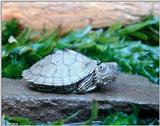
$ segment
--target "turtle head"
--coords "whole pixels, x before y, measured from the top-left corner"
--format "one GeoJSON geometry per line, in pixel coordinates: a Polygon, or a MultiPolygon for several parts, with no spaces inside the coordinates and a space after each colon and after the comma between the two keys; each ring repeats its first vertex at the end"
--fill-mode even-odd
{"type": "Polygon", "coordinates": [[[103,63],[98,63],[97,68],[95,70],[95,74],[94,81],[97,86],[104,86],[104,87],[108,85],[109,84],[111,84],[115,82],[118,74],[118,64],[115,62],[107,62],[103,63]]]}

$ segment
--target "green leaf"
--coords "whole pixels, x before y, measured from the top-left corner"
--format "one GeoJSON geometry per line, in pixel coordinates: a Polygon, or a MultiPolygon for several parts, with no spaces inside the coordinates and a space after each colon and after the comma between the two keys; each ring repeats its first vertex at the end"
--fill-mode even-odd
{"type": "Polygon", "coordinates": [[[9,64],[4,68],[3,69],[3,75],[4,77],[15,78],[20,78],[21,76],[22,71],[27,68],[28,68],[28,64],[27,64],[23,61],[18,60],[14,59],[13,58],[10,64],[9,64]]]}
{"type": "Polygon", "coordinates": [[[18,125],[31,125],[32,124],[31,120],[27,118],[14,116],[15,117],[4,116],[4,120],[7,120],[10,124],[11,126],[13,122],[14,124],[18,125]]]}
{"type": "Polygon", "coordinates": [[[78,111],[72,115],[68,117],[65,119],[60,119],[50,124],[54,126],[57,125],[61,125],[70,120],[74,118],[78,115],[80,115],[78,114],[82,111],[80,110],[78,111]]]}
{"type": "Polygon", "coordinates": [[[54,126],[58,126],[56,125],[61,126],[63,123],[64,125],[64,120],[62,119],[60,119],[56,121],[52,124],[50,125],[54,126]]]}
{"type": "Polygon", "coordinates": [[[31,45],[31,46],[35,52],[41,56],[45,56],[46,55],[52,51],[53,51],[54,47],[56,46],[57,40],[57,36],[56,32],[52,32],[54,33],[50,34],[50,36],[44,40],[44,42],[39,43],[35,43],[31,45]]]}
{"type": "Polygon", "coordinates": [[[145,27],[146,26],[151,25],[155,23],[155,21],[149,20],[147,20],[147,21],[135,24],[131,25],[128,26],[120,30],[119,29],[119,34],[122,35],[129,34],[137,31],[145,27]]]}
{"type": "Polygon", "coordinates": [[[143,34],[145,33],[140,32],[136,31],[138,32],[135,32],[132,34],[131,35],[137,38],[142,40],[147,41],[148,39],[147,35],[143,34]]]}
{"type": "Polygon", "coordinates": [[[95,31],[96,35],[96,39],[98,39],[101,35],[103,33],[103,29],[99,29],[95,31]]]}
{"type": "Polygon", "coordinates": [[[30,28],[26,28],[16,37],[16,41],[17,40],[19,44],[23,45],[24,44],[30,39],[31,33],[31,29],[30,28]]]}
{"type": "Polygon", "coordinates": [[[89,25],[87,26],[83,29],[78,31],[79,32],[74,32],[76,33],[74,37],[78,39],[78,38],[82,38],[83,37],[89,33],[91,31],[92,27],[93,26],[89,25]]]}
{"type": "Polygon", "coordinates": [[[93,43],[80,43],[75,45],[75,47],[79,49],[79,50],[92,48],[97,45],[95,44],[97,43],[91,42],[93,43]]]}
{"type": "Polygon", "coordinates": [[[32,51],[30,52],[29,50],[29,52],[22,55],[23,56],[25,57],[26,63],[30,65],[30,66],[37,62],[38,61],[43,58],[43,57],[36,53],[37,52],[32,51]]]}
{"type": "Polygon", "coordinates": [[[89,33],[90,32],[92,28],[91,25],[86,26],[85,28],[78,31],[75,31],[71,32],[65,37],[59,40],[59,42],[64,43],[69,43],[79,40],[89,33]]]}
{"type": "Polygon", "coordinates": [[[63,43],[57,42],[56,46],[54,47],[60,49],[70,48],[74,48],[74,45],[69,43],[63,43]]]}
{"type": "Polygon", "coordinates": [[[98,112],[98,105],[97,101],[93,101],[92,104],[92,108],[91,115],[89,119],[82,124],[85,125],[91,125],[92,124],[92,120],[93,122],[96,118],[97,120],[98,112]]]}
{"type": "Polygon", "coordinates": [[[122,112],[116,112],[116,113],[108,115],[104,120],[103,123],[103,125],[136,125],[138,123],[137,116],[133,114],[132,115],[128,115],[122,112]]]}
{"type": "Polygon", "coordinates": [[[18,43],[9,43],[3,46],[2,47],[2,58],[5,57],[7,57],[13,50],[15,48],[18,46],[18,43]]]}
{"type": "Polygon", "coordinates": [[[103,44],[108,43],[119,42],[119,37],[114,36],[112,37],[108,37],[102,36],[98,39],[98,43],[103,43],[101,44],[105,43],[103,44]]]}
{"type": "Polygon", "coordinates": [[[149,78],[154,82],[158,82],[158,78],[153,76],[152,73],[150,73],[147,71],[148,70],[143,67],[141,67],[141,69],[140,73],[144,76],[148,77],[149,78]]]}
{"type": "Polygon", "coordinates": [[[8,43],[8,40],[10,36],[17,36],[20,32],[21,30],[19,26],[19,22],[15,19],[11,19],[13,20],[6,21],[2,21],[2,45],[4,45],[8,43]]]}
{"type": "Polygon", "coordinates": [[[68,117],[65,119],[64,118],[64,122],[66,122],[74,118],[80,114],[81,110],[78,111],[72,115],[68,117]]]}
{"type": "Polygon", "coordinates": [[[108,27],[107,34],[110,36],[120,29],[122,26],[123,25],[119,22],[114,23],[111,27],[110,25],[109,29],[108,27]]]}
{"type": "Polygon", "coordinates": [[[28,46],[25,46],[21,48],[19,52],[19,55],[21,55],[29,51],[32,51],[32,48],[28,46]]]}
{"type": "Polygon", "coordinates": [[[120,64],[121,68],[123,68],[123,71],[131,73],[132,69],[132,68],[128,60],[126,59],[127,60],[123,59],[122,59],[119,61],[119,66],[120,64]]]}

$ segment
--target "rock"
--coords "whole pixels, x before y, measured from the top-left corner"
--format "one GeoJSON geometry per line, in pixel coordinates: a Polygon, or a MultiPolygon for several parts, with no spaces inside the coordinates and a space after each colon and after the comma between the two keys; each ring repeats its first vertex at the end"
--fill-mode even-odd
{"type": "Polygon", "coordinates": [[[140,106],[140,110],[145,111],[151,111],[158,116],[159,108],[159,86],[152,83],[145,78],[137,75],[120,74],[116,83],[113,89],[108,90],[104,91],[98,91],[82,95],[74,94],[66,94],[46,93],[34,91],[29,89],[27,85],[27,81],[23,79],[18,80],[12,79],[2,78],[2,113],[6,115],[15,116],[20,116],[30,118],[35,122],[40,121],[42,122],[51,121],[64,118],[73,113],[77,112],[78,110],[82,110],[81,115],[77,117],[72,121],[81,121],[88,118],[90,113],[91,106],[92,100],[97,100],[98,102],[100,112],[105,112],[110,109],[115,109],[130,112],[132,108],[131,104],[136,104],[140,106]]]}
{"type": "Polygon", "coordinates": [[[92,24],[93,28],[97,28],[106,27],[112,25],[115,21],[120,21],[124,24],[126,24],[137,21],[141,18],[148,15],[149,15],[152,11],[154,15],[160,15],[160,11],[159,4],[158,2],[3,2],[2,7],[2,18],[3,20],[7,20],[12,18],[16,18],[20,20],[20,21],[23,25],[32,27],[34,29],[43,31],[42,30],[45,28],[53,30],[53,28],[57,28],[59,25],[61,29],[60,33],[63,34],[73,29],[77,28],[81,28],[88,24],[92,24]]]}

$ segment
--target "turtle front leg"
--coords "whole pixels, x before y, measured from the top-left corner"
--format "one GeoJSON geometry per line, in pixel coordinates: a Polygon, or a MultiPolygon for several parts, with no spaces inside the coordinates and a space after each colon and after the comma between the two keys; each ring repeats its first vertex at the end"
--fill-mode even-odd
{"type": "Polygon", "coordinates": [[[81,81],[79,82],[78,89],[77,87],[76,93],[81,94],[83,94],[95,89],[96,87],[93,82],[93,73],[89,75],[81,81]]]}

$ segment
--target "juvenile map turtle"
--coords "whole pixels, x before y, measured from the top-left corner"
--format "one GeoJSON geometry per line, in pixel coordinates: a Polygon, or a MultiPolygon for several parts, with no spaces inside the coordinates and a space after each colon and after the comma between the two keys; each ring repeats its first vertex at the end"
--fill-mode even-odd
{"type": "Polygon", "coordinates": [[[30,82],[28,85],[33,88],[42,91],[52,92],[69,93],[85,93],[93,90],[97,87],[107,87],[107,85],[112,85],[116,80],[118,73],[118,66],[116,62],[110,62],[101,63],[95,60],[89,58],[82,54],[72,50],[66,49],[62,50],[58,50],[45,57],[36,63],[29,69],[23,71],[22,76],[30,82]]]}

